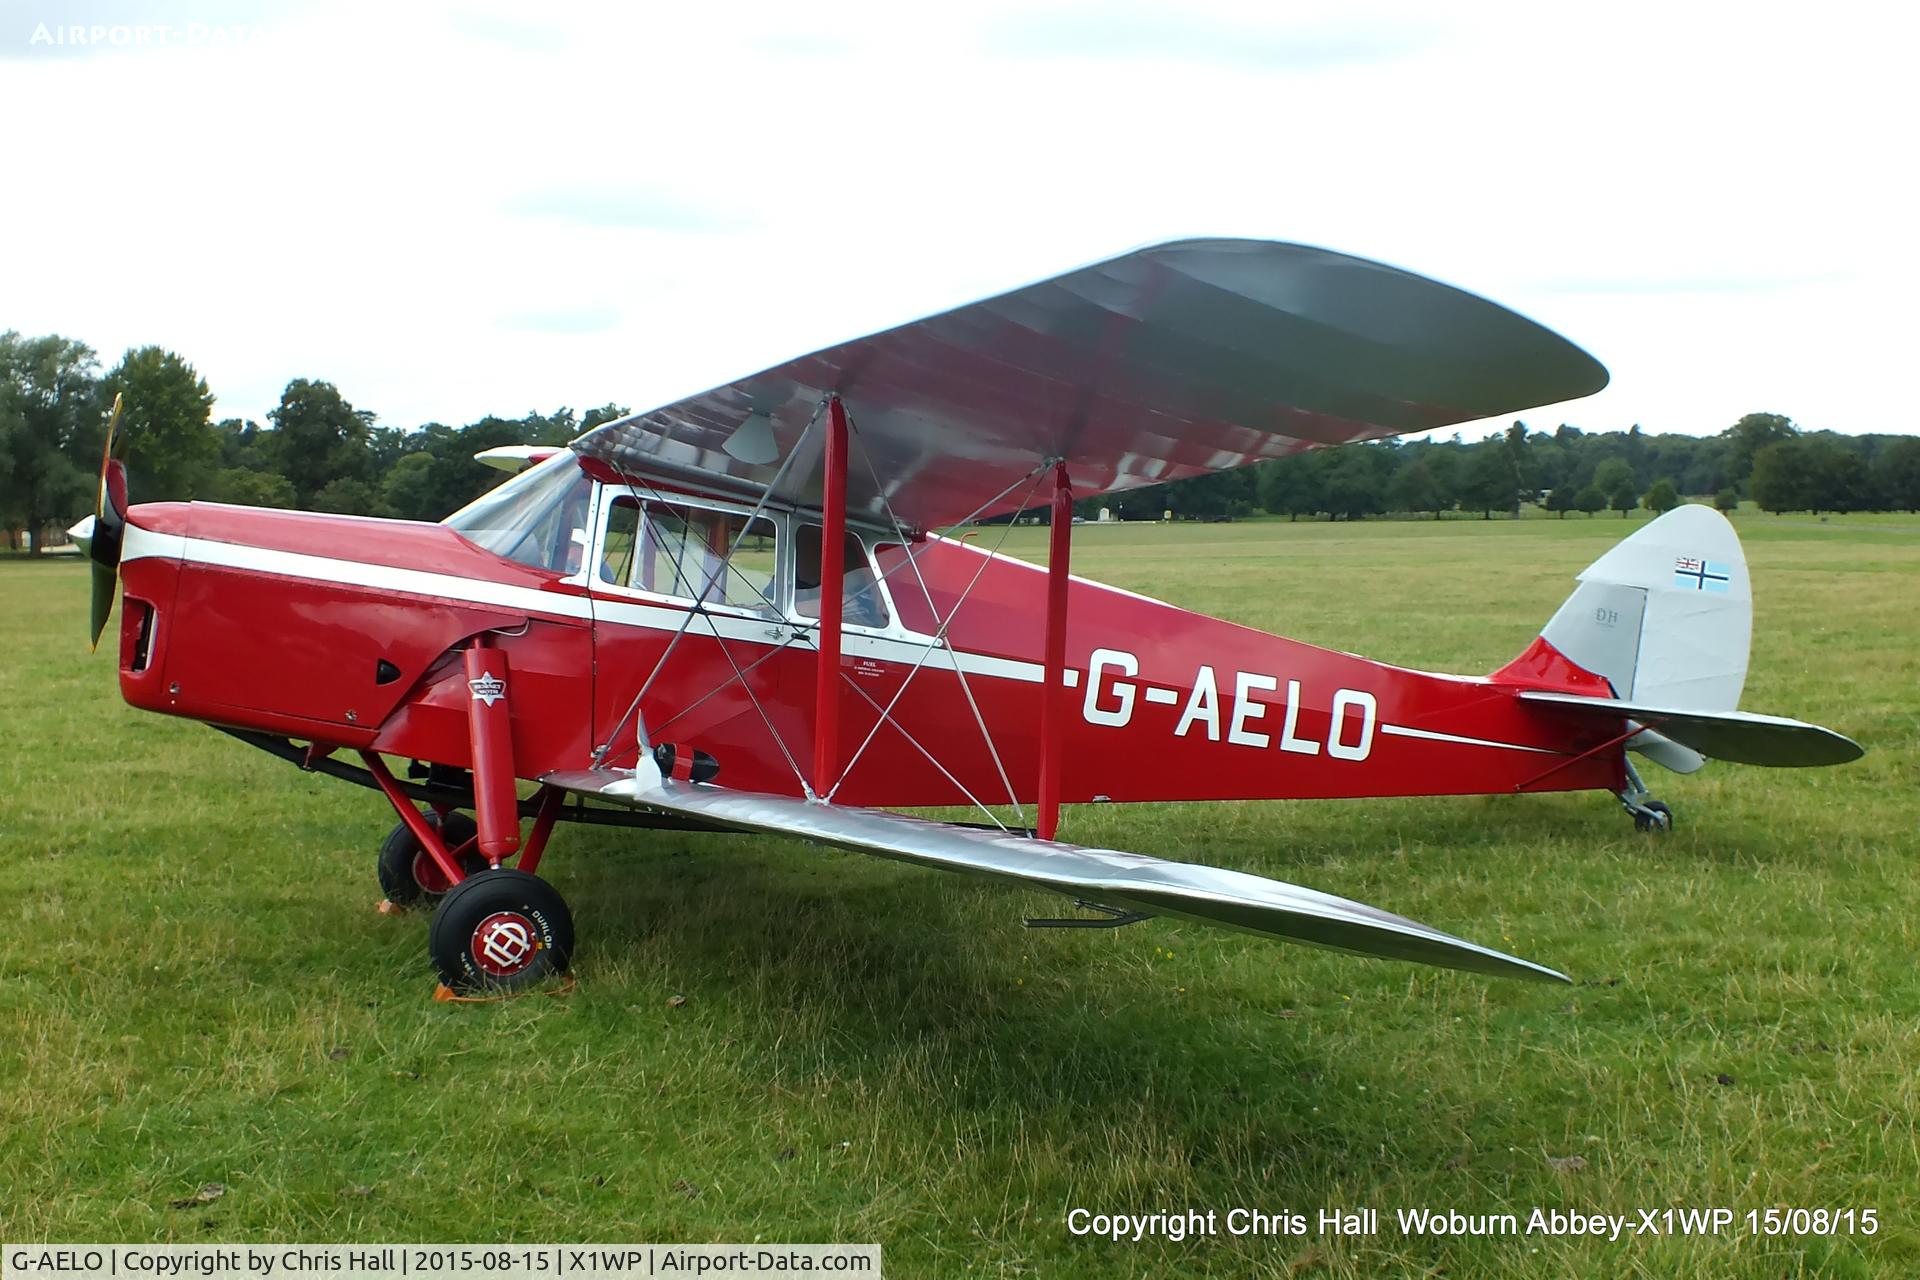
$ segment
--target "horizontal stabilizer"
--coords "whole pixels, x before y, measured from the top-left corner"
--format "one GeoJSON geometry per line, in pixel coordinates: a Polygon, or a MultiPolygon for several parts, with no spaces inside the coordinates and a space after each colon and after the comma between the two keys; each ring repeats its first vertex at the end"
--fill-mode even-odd
{"type": "Polygon", "coordinates": [[[1529,690],[1518,695],[1523,701],[1548,704],[1598,716],[1631,719],[1688,748],[1714,759],[1747,764],[1777,767],[1812,767],[1845,763],[1861,757],[1864,750],[1852,740],[1832,730],[1792,719],[1735,711],[1711,711],[1663,707],[1640,702],[1529,690]]]}
{"type": "Polygon", "coordinates": [[[1564,975],[1357,902],[1251,874],[918,819],[885,812],[672,781],[653,782],[617,769],[548,774],[542,782],[599,798],[672,813],[739,830],[789,836],[877,856],[1033,884],[1103,906],[1195,919],[1333,949],[1499,975],[1565,981],[1564,975]]]}

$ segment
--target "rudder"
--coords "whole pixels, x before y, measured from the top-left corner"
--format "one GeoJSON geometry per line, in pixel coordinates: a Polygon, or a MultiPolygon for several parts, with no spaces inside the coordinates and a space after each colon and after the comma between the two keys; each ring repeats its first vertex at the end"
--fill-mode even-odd
{"type": "MultiPolygon", "coordinates": [[[[1525,653],[1493,676],[1522,686],[1520,700],[1569,713],[1603,717],[1638,729],[1626,747],[1680,773],[1692,773],[1710,759],[1780,767],[1828,766],[1859,758],[1863,749],[1848,737],[1806,722],[1738,711],[1750,655],[1752,603],[1748,568],[1736,534],[1723,514],[1704,506],[1687,504],[1649,522],[1579,574],[1579,584],[1525,653]],[[1611,688],[1609,697],[1594,676],[1611,688]]],[[[1630,792],[1621,797],[1637,819],[1655,810],[1630,769],[1630,792]]]]}
{"type": "Polygon", "coordinates": [[[1579,575],[1579,585],[1541,631],[1541,637],[1568,660],[1609,680],[1618,699],[1706,711],[1737,710],[1749,665],[1753,601],[1745,557],[1732,524],[1714,508],[1689,503],[1660,516],[1612,548],[1579,575]]]}

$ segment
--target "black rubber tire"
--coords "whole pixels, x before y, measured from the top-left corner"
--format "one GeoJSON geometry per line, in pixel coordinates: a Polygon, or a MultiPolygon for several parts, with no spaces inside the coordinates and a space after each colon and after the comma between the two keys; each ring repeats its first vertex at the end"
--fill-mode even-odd
{"type": "Polygon", "coordinates": [[[511,869],[491,869],[464,880],[445,895],[435,913],[429,933],[429,952],[442,982],[459,993],[513,992],[568,972],[574,945],[574,927],[570,911],[559,892],[535,875],[511,869]]]}
{"type": "Polygon", "coordinates": [[[1657,820],[1648,813],[1635,813],[1636,830],[1651,833],[1667,833],[1674,829],[1674,818],[1671,808],[1662,801],[1649,801],[1644,807],[1653,814],[1661,815],[1657,820]]]}
{"type": "MultiPolygon", "coordinates": [[[[404,909],[434,905],[441,896],[441,890],[421,884],[416,867],[424,851],[408,826],[403,821],[391,831],[380,848],[377,866],[379,884],[388,901],[396,907],[404,909]]],[[[438,814],[427,814],[427,821],[440,830],[443,841],[453,850],[477,834],[473,818],[454,810],[442,820],[438,814]]],[[[468,854],[461,861],[462,868],[470,875],[488,868],[488,862],[475,851],[468,854]]]]}

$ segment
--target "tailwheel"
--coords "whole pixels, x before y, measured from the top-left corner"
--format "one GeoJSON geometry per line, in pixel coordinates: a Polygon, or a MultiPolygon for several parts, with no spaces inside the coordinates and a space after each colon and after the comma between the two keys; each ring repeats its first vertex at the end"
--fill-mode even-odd
{"type": "Polygon", "coordinates": [[[1636,830],[1643,832],[1658,832],[1663,833],[1673,830],[1674,818],[1671,808],[1663,802],[1655,800],[1645,802],[1633,813],[1636,830]]]}
{"type": "Polygon", "coordinates": [[[1626,788],[1614,794],[1632,817],[1637,831],[1645,833],[1665,833],[1673,830],[1674,818],[1671,808],[1663,802],[1654,799],[1632,763],[1627,761],[1624,770],[1626,788]]]}
{"type": "Polygon", "coordinates": [[[572,915],[561,895],[538,876],[512,869],[490,869],[460,882],[443,897],[431,924],[428,948],[441,980],[456,992],[513,992],[567,972],[574,943],[572,915]]]}
{"type": "MultiPolygon", "coordinates": [[[[379,882],[388,902],[401,909],[434,905],[452,886],[445,873],[403,821],[390,832],[380,848],[377,868],[379,882]]],[[[444,815],[428,814],[426,820],[437,829],[448,850],[455,851],[475,837],[477,828],[473,819],[463,813],[451,811],[444,815]]],[[[460,857],[460,865],[469,876],[487,869],[489,864],[476,850],[460,857]]]]}

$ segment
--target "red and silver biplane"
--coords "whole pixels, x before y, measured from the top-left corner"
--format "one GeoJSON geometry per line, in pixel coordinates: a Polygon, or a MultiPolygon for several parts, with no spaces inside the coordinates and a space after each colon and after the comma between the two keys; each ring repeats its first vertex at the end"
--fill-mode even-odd
{"type": "Polygon", "coordinates": [[[503,451],[521,472],[438,525],[179,502],[127,507],[120,463],[105,463],[98,516],[78,529],[95,563],[95,641],[123,576],[119,684],[133,706],[203,720],[295,763],[381,789],[401,819],[379,854],[382,887],[401,906],[437,900],[429,948],[442,980],[456,990],[515,989],[568,968],[575,936],[567,904],[536,872],[556,821],[766,833],[1056,889],[1089,914],[1032,924],[1112,925],[1161,914],[1213,922],[1346,951],[1524,977],[1562,975],[1362,904],[1251,874],[1056,841],[1063,803],[1610,791],[1645,829],[1672,821],[1638,777],[1633,754],[1686,773],[1710,758],[1766,765],[1829,765],[1861,754],[1849,739],[1807,723],[1739,712],[1752,611],[1747,568],[1732,527],[1715,510],[1688,505],[1650,522],[1596,562],[1525,653],[1489,676],[1434,675],[1294,642],[1070,575],[1072,501],[1332,445],[1440,427],[1592,394],[1608,380],[1602,366],[1564,339],[1497,305],[1405,271],[1313,248],[1237,239],[1156,245],[804,357],[679,402],[591,429],[565,449],[503,451]],[[937,531],[1045,505],[1051,512],[1050,562],[1044,569],[937,531]],[[966,805],[987,815],[976,825],[904,817],[893,808],[966,805]]]}

